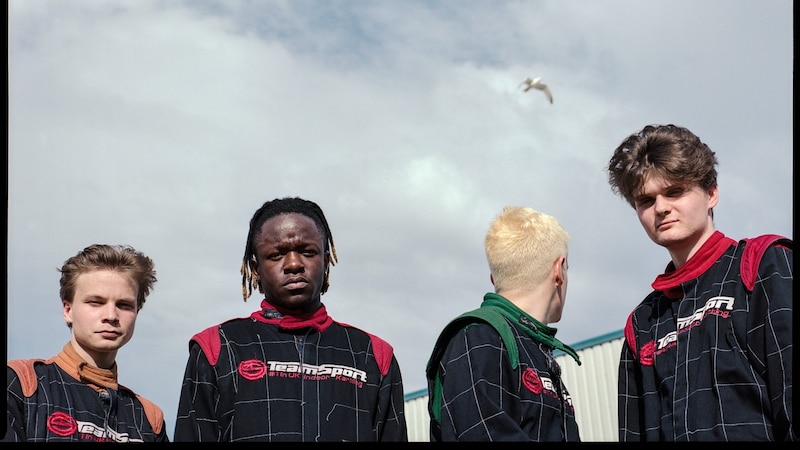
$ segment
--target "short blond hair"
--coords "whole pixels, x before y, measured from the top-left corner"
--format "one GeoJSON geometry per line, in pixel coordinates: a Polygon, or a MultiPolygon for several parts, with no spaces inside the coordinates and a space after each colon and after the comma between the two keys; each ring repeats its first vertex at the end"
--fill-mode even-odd
{"type": "Polygon", "coordinates": [[[490,225],[484,241],[485,252],[494,283],[496,292],[536,286],[546,279],[555,260],[562,256],[567,257],[569,235],[560,223],[553,217],[528,207],[506,206],[490,225]]]}

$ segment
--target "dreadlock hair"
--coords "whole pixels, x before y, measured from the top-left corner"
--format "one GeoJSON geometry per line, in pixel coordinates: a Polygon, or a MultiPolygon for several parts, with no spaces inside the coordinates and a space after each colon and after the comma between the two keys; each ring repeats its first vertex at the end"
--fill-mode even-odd
{"type": "MultiPolygon", "coordinates": [[[[242,288],[243,298],[245,302],[252,294],[253,289],[257,283],[250,265],[251,261],[255,261],[255,250],[254,241],[266,221],[281,214],[298,213],[310,218],[314,221],[319,231],[323,233],[323,237],[325,248],[325,253],[331,255],[331,265],[335,265],[337,257],[332,234],[324,214],[319,206],[314,202],[297,197],[286,197],[265,202],[256,212],[251,219],[246,245],[240,272],[242,276],[242,288]]],[[[322,295],[329,289],[329,270],[326,269],[321,291],[322,295]]],[[[259,291],[262,291],[259,284],[259,291]]]]}

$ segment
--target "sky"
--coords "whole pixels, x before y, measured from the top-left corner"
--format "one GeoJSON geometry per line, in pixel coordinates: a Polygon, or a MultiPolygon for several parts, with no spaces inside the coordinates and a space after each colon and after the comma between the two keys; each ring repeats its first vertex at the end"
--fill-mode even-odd
{"type": "Polygon", "coordinates": [[[718,156],[720,201],[714,213],[716,228],[735,239],[771,232],[793,237],[793,2],[729,0],[480,1],[408,0],[162,1],[12,0],[8,4],[8,161],[7,358],[48,358],[58,353],[70,336],[61,313],[58,270],[65,260],[92,243],[130,244],[155,260],[158,280],[137,319],[135,336],[117,355],[121,382],[162,407],[171,439],[190,336],[210,326],[257,311],[261,297],[242,300],[240,268],[251,216],[266,200],[295,195],[317,202],[327,217],[339,259],[322,300],[332,317],[382,337],[394,347],[407,394],[426,389],[424,368],[439,330],[459,313],[478,307],[491,286],[482,243],[490,222],[507,205],[528,206],[556,217],[570,234],[569,279],[565,309],[556,336],[569,345],[621,330],[629,312],[650,290],[650,284],[669,262],[668,253],[648,240],[631,206],[610,191],[605,167],[616,145],[648,124],[677,124],[693,130],[718,156]],[[541,76],[553,92],[553,105],[537,89],[522,93],[521,80],[541,76]]]}

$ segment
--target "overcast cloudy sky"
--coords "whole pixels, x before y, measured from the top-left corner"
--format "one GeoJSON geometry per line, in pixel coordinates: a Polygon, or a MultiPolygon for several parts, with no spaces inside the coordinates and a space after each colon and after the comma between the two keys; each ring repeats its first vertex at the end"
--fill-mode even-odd
{"type": "Polygon", "coordinates": [[[479,305],[485,292],[492,290],[481,242],[491,220],[505,205],[529,206],[557,217],[571,234],[568,301],[556,335],[569,345],[621,329],[628,313],[650,289],[650,283],[668,262],[667,252],[649,242],[632,209],[609,189],[604,167],[616,145],[648,123],[673,123],[693,129],[719,156],[720,201],[715,213],[716,227],[734,239],[768,232],[793,236],[793,5],[791,0],[748,1],[742,0],[469,1],[158,1],[10,0],[8,8],[8,358],[51,357],[70,339],[61,314],[57,269],[64,260],[91,243],[130,244],[154,258],[159,279],[138,320],[135,338],[119,352],[120,381],[163,407],[171,437],[190,336],[204,328],[258,309],[259,297],[242,302],[240,266],[251,216],[266,200],[296,195],[318,202],[329,220],[339,258],[323,301],[333,317],[383,337],[394,346],[408,394],[425,388],[424,367],[439,330],[456,315],[479,305]],[[525,76],[541,76],[553,90],[553,105],[538,91],[520,92],[518,85],[525,76]]]}

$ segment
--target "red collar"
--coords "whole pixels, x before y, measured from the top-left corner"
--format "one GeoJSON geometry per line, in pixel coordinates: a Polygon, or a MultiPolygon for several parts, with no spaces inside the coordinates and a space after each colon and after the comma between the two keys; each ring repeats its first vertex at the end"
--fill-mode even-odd
{"type": "Polygon", "coordinates": [[[669,263],[664,273],[658,276],[651,285],[653,289],[664,292],[665,296],[673,300],[683,297],[683,293],[680,287],[682,283],[695,279],[708,270],[725,252],[731,246],[736,244],[735,240],[725,237],[720,231],[715,231],[703,244],[699,250],[682,266],[676,271],[673,262],[669,263]]]}
{"type": "Polygon", "coordinates": [[[311,313],[297,314],[293,311],[282,308],[271,304],[265,299],[261,302],[261,310],[252,313],[250,317],[261,322],[276,325],[280,328],[285,329],[299,329],[309,327],[314,328],[317,332],[325,330],[334,320],[328,315],[324,305],[311,313]]]}

